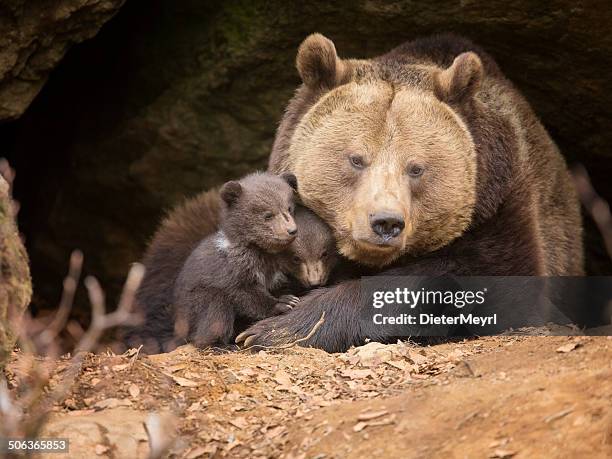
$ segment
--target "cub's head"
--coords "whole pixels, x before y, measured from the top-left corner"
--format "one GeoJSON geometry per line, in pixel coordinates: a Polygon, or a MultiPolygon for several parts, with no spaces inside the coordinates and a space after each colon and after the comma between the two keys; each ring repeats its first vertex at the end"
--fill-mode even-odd
{"type": "Polygon", "coordinates": [[[329,278],[331,272],[338,260],[335,241],[331,228],[320,218],[310,210],[302,206],[297,206],[294,217],[298,228],[298,233],[296,238],[290,246],[286,254],[283,254],[283,271],[297,280],[305,287],[313,288],[325,285],[329,278]]]}
{"type": "Polygon", "coordinates": [[[312,35],[303,42],[298,52],[297,67],[304,83],[297,97],[304,101],[315,100],[293,126],[282,160],[271,168],[292,171],[300,182],[300,198],[332,227],[340,253],[366,265],[384,266],[403,254],[416,254],[431,251],[446,245],[465,231],[471,221],[476,199],[476,176],[477,162],[474,142],[466,125],[453,107],[470,102],[482,79],[482,63],[475,53],[460,54],[449,68],[443,69],[430,64],[408,65],[390,70],[375,61],[340,60],[333,43],[321,35],[312,35]]]}
{"type": "Polygon", "coordinates": [[[254,173],[247,176],[238,181],[231,181],[224,184],[220,190],[220,195],[224,204],[224,210],[221,227],[231,244],[254,245],[272,254],[286,249],[295,239],[297,232],[297,227],[293,217],[295,205],[294,196],[297,186],[296,177],[291,173],[284,173],[279,176],[268,173],[254,173]]]}

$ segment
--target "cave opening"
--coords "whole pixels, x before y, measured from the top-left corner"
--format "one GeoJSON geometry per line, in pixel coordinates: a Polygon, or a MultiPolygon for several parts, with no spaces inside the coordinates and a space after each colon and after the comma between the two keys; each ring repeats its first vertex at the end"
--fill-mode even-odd
{"type": "MultiPolygon", "coordinates": [[[[345,15],[355,27],[348,28],[331,14],[324,1],[289,7],[280,2],[255,2],[241,10],[232,4],[209,5],[204,2],[166,2],[150,1],[146,9],[129,0],[95,37],[73,47],[54,70],[38,96],[21,118],[0,125],[3,154],[18,172],[14,193],[20,204],[19,223],[31,259],[34,288],[33,311],[55,308],[71,250],[78,248],[85,252],[86,272],[97,276],[112,298],[119,291],[130,264],[139,259],[164,210],[184,197],[264,166],[281,112],[298,82],[293,63],[295,50],[303,37],[315,30],[334,38],[341,55],[368,57],[385,51],[407,39],[443,29],[467,35],[493,54],[511,80],[524,92],[570,163],[584,163],[598,192],[608,201],[612,201],[612,155],[606,148],[612,141],[609,123],[612,118],[612,95],[603,70],[612,70],[611,45],[598,36],[591,13],[547,12],[544,6],[534,6],[542,16],[550,19],[531,28],[524,27],[533,11],[526,10],[502,24],[482,11],[477,20],[468,14],[443,18],[427,10],[416,17],[410,11],[376,10],[357,5],[345,15]],[[573,20],[574,36],[567,38],[569,19],[573,20]]],[[[587,272],[594,275],[612,275],[612,267],[601,237],[590,217],[584,216],[587,272]]],[[[81,291],[78,312],[87,315],[88,307],[81,291]]]]}

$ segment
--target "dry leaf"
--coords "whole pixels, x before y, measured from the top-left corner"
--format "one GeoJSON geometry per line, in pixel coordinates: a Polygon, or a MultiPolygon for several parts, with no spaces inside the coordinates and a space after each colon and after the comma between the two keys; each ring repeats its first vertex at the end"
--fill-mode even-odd
{"type": "Polygon", "coordinates": [[[228,422],[232,425],[240,429],[244,429],[248,427],[250,425],[244,417],[235,417],[237,418],[230,419],[228,422]]]}
{"type": "Polygon", "coordinates": [[[185,387],[198,387],[200,384],[197,382],[179,376],[166,373],[162,373],[172,379],[177,384],[180,386],[185,387]]]}
{"type": "Polygon", "coordinates": [[[252,368],[244,368],[239,371],[240,374],[246,376],[250,376],[248,377],[254,376],[257,374],[252,368]]]}
{"type": "Polygon", "coordinates": [[[190,405],[186,410],[192,412],[200,409],[201,407],[201,402],[194,402],[194,403],[190,405]]]}
{"type": "Polygon", "coordinates": [[[140,388],[135,384],[131,384],[128,389],[129,394],[134,398],[138,397],[140,394],[140,388]]]}
{"type": "Polygon", "coordinates": [[[405,370],[409,367],[413,367],[410,364],[403,360],[390,360],[384,363],[388,363],[387,364],[400,370],[405,370]]]}
{"type": "Polygon", "coordinates": [[[372,371],[368,369],[346,369],[341,372],[342,376],[352,379],[363,379],[373,375],[372,371]]]}
{"type": "Polygon", "coordinates": [[[286,372],[283,370],[279,370],[275,373],[274,378],[274,380],[281,386],[289,387],[292,385],[292,381],[290,375],[286,372]]]}
{"type": "Polygon", "coordinates": [[[113,371],[121,371],[127,369],[129,366],[130,368],[130,363],[125,363],[127,364],[122,364],[114,365],[112,368],[113,371]]]}
{"type": "Polygon", "coordinates": [[[266,431],[266,436],[269,438],[273,438],[277,437],[282,434],[287,430],[287,428],[283,426],[278,426],[273,428],[266,431]]]}
{"type": "Polygon", "coordinates": [[[497,449],[493,451],[493,453],[488,457],[492,458],[499,459],[509,458],[515,455],[516,455],[516,451],[506,450],[501,449],[497,449]]]}
{"type": "Polygon", "coordinates": [[[109,447],[105,445],[101,444],[96,444],[95,447],[95,454],[99,456],[104,454],[109,451],[109,447]]]}
{"type": "Polygon", "coordinates": [[[124,406],[131,406],[132,404],[131,400],[126,399],[108,398],[109,399],[100,400],[94,404],[94,408],[101,410],[106,409],[114,408],[124,406]]]}
{"type": "Polygon", "coordinates": [[[188,365],[185,363],[180,363],[178,364],[172,365],[165,368],[168,372],[173,373],[183,369],[187,368],[188,365]]]}
{"type": "Polygon", "coordinates": [[[196,459],[205,455],[209,453],[210,449],[207,447],[205,447],[200,446],[193,449],[186,454],[185,458],[188,459],[196,459]]]}
{"type": "Polygon", "coordinates": [[[419,365],[424,364],[429,362],[429,359],[425,356],[420,353],[412,350],[408,350],[408,355],[410,359],[414,364],[419,365]]]}
{"type": "MultiPolygon", "coordinates": [[[[357,357],[356,362],[360,365],[366,367],[373,367],[378,365],[391,359],[393,355],[391,349],[391,347],[377,342],[371,342],[367,344],[353,349],[353,357],[357,357]]],[[[355,358],[350,358],[349,361],[351,363],[355,362],[355,358]]]]}
{"type": "Polygon", "coordinates": [[[556,349],[556,352],[562,353],[566,353],[570,352],[574,350],[580,346],[580,343],[575,342],[571,342],[561,346],[560,347],[556,349]]]}

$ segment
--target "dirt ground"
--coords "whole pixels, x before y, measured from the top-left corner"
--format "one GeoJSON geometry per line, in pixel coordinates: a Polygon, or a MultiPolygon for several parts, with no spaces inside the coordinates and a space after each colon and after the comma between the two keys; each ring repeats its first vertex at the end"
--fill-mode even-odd
{"type": "MultiPolygon", "coordinates": [[[[56,409],[45,431],[45,436],[70,438],[70,458],[108,457],[117,458],[146,457],[150,448],[145,423],[154,442],[175,439],[170,455],[185,458],[213,457],[262,458],[413,458],[446,457],[455,458],[612,457],[612,337],[511,336],[482,338],[430,346],[419,346],[405,342],[386,346],[374,342],[339,355],[301,348],[253,353],[207,353],[186,345],[167,355],[143,356],[132,350],[124,355],[91,355],[86,359],[74,390],[56,409]]],[[[9,382],[14,390],[23,380],[18,354],[9,367],[9,382]]]]}

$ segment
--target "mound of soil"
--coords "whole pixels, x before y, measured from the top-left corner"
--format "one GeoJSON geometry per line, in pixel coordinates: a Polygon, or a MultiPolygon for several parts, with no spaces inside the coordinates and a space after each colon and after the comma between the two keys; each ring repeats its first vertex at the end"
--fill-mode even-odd
{"type": "MultiPolygon", "coordinates": [[[[328,354],[319,350],[299,348],[262,351],[258,353],[207,353],[186,345],[168,354],[145,356],[132,349],[124,355],[89,355],[83,364],[77,382],[68,397],[56,407],[44,435],[70,439],[70,457],[147,457],[150,446],[146,429],[154,443],[175,438],[170,454],[175,457],[316,458],[405,457],[612,457],[612,337],[511,336],[482,338],[425,347],[402,342],[392,345],[370,343],[342,354],[328,354]]],[[[20,356],[15,355],[9,367],[9,381],[14,390],[20,384],[20,356]]]]}

